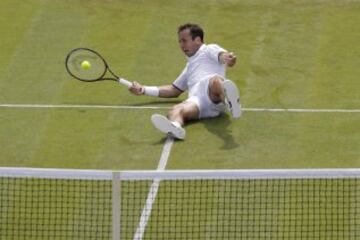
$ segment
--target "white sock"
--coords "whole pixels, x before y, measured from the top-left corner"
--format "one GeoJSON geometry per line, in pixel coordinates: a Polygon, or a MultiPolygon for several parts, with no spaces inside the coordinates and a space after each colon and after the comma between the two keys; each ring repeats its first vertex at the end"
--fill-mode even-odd
{"type": "Polygon", "coordinates": [[[175,121],[172,121],[170,122],[178,128],[182,128],[181,124],[179,122],[175,121]]]}

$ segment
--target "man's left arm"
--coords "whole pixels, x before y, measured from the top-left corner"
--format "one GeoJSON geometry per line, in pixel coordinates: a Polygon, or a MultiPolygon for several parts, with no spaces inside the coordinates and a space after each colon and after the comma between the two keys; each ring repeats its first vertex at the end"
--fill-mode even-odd
{"type": "Polygon", "coordinates": [[[234,66],[236,63],[236,55],[232,52],[221,52],[219,55],[219,59],[221,63],[225,64],[230,67],[234,66]]]}

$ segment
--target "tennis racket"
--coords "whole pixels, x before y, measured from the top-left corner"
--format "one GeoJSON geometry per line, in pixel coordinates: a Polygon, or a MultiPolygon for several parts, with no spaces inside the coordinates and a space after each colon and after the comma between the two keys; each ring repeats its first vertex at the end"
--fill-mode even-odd
{"type": "Polygon", "coordinates": [[[88,82],[95,82],[105,80],[110,80],[118,82],[128,87],[129,87],[133,84],[131,82],[116,75],[109,67],[105,60],[100,54],[95,51],[91,49],[85,48],[77,48],[70,51],[67,56],[65,62],[66,68],[69,74],[76,79],[81,81],[88,82]]]}

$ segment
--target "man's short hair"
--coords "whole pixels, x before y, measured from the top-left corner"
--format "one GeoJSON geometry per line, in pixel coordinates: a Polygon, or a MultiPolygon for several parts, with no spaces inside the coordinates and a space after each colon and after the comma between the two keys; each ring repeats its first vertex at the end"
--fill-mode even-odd
{"type": "Polygon", "coordinates": [[[191,30],[190,31],[191,36],[193,41],[196,37],[200,37],[202,43],[203,41],[204,36],[204,32],[203,30],[199,25],[190,23],[186,23],[178,27],[178,33],[187,29],[191,30]]]}

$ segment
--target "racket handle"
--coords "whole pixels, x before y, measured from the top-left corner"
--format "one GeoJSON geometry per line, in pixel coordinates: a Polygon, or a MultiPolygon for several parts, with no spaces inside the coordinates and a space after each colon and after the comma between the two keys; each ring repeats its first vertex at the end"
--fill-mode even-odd
{"type": "Polygon", "coordinates": [[[119,83],[124,85],[128,87],[129,89],[131,87],[132,83],[129,81],[122,78],[119,78],[119,83]]]}

